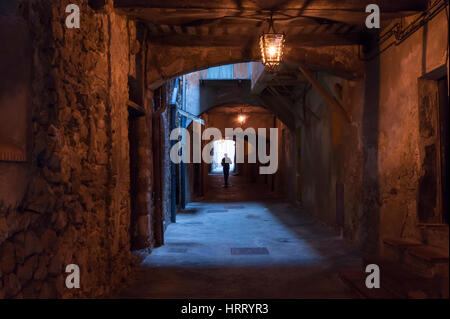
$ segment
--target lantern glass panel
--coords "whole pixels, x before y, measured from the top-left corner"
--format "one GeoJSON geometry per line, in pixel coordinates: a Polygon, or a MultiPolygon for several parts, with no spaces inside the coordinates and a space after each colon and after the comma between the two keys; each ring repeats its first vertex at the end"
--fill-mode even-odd
{"type": "Polygon", "coordinates": [[[266,33],[260,36],[260,46],[262,59],[262,63],[266,66],[272,68],[279,65],[282,59],[283,54],[283,50],[285,38],[284,34],[278,33],[266,33]]]}

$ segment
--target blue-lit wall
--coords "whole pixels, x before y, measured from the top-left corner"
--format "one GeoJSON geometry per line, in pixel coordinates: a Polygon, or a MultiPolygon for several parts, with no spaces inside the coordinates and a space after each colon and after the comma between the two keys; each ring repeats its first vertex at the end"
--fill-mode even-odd
{"type": "Polygon", "coordinates": [[[232,64],[209,68],[205,70],[200,71],[200,79],[213,79],[218,80],[231,79],[229,80],[238,79],[251,79],[251,63],[240,63],[238,64],[232,64]]]}
{"type": "Polygon", "coordinates": [[[243,79],[250,80],[252,77],[252,61],[247,63],[243,63],[224,65],[190,73],[183,76],[183,109],[195,115],[199,115],[200,111],[200,97],[199,95],[200,89],[199,90],[200,80],[230,80],[243,79]]]}

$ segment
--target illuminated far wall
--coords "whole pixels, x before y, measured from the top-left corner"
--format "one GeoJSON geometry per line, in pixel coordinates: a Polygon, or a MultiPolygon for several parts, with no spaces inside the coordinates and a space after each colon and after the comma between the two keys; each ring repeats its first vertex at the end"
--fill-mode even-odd
{"type": "Polygon", "coordinates": [[[222,159],[224,158],[225,154],[230,158],[232,162],[230,166],[230,171],[233,171],[235,167],[235,142],[232,140],[219,140],[213,142],[213,161],[211,166],[212,168],[212,172],[222,172],[223,168],[221,164],[222,159]]]}

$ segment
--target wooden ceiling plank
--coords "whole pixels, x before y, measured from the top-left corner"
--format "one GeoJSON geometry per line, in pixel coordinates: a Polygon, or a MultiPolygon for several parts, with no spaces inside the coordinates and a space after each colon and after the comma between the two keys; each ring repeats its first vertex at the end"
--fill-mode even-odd
{"type": "Polygon", "coordinates": [[[173,26],[174,32],[177,34],[182,34],[184,33],[182,27],[180,26],[173,26]]]}
{"type": "MultiPolygon", "coordinates": [[[[332,0],[316,0],[312,1],[306,0],[300,0],[285,2],[280,6],[279,1],[275,0],[258,1],[244,0],[236,2],[235,0],[210,0],[206,1],[202,0],[150,0],[114,0],[114,6],[117,8],[143,8],[148,7],[170,9],[190,9],[192,8],[209,10],[215,8],[234,10],[240,12],[251,9],[254,10],[284,10],[282,11],[293,10],[328,9],[363,10],[369,4],[373,3],[373,0],[342,0],[338,1],[332,0]]],[[[427,4],[427,0],[378,0],[377,3],[382,7],[384,12],[402,11],[407,10],[420,11],[425,9],[427,4]]]]}
{"type": "MultiPolygon", "coordinates": [[[[231,19],[229,23],[240,21],[250,24],[254,14],[260,19],[264,19],[276,5],[269,6],[266,1],[260,3],[253,1],[242,1],[241,7],[230,1],[203,1],[195,5],[196,1],[190,0],[183,3],[175,1],[115,0],[115,5],[118,10],[128,15],[147,21],[163,24],[173,24],[196,23],[201,24],[216,23],[226,17],[231,19]]],[[[305,1],[292,2],[292,7],[284,7],[274,14],[276,23],[281,25],[293,23],[294,20],[300,19],[298,23],[314,23],[314,19],[322,19],[353,24],[363,24],[367,16],[364,7],[372,1],[343,0],[338,2],[330,0],[314,0],[304,8],[305,1]],[[297,17],[293,20],[280,20],[290,17],[297,17]],[[302,17],[297,16],[301,12],[302,17]]],[[[416,13],[426,9],[427,0],[378,0],[382,13],[382,19],[387,20],[416,13]]]]}
{"type": "MultiPolygon", "coordinates": [[[[202,34],[195,33],[195,29],[188,28],[188,34],[175,34],[156,36],[150,35],[149,40],[154,43],[171,46],[198,46],[202,47],[209,46],[222,46],[239,47],[247,45],[251,40],[253,49],[257,48],[257,42],[259,33],[248,32],[242,29],[229,30],[233,34],[212,35],[206,34],[206,30],[202,29],[202,34]]],[[[324,33],[319,37],[315,34],[302,34],[286,36],[286,47],[316,46],[345,45],[360,44],[360,34],[355,32],[341,35],[338,34],[324,33]]]]}
{"type": "Polygon", "coordinates": [[[168,34],[171,33],[171,29],[169,25],[168,25],[162,24],[164,25],[160,25],[160,27],[162,30],[164,34],[168,34]]]}
{"type": "Polygon", "coordinates": [[[196,31],[195,27],[186,27],[187,33],[190,35],[196,35],[196,31]]]}

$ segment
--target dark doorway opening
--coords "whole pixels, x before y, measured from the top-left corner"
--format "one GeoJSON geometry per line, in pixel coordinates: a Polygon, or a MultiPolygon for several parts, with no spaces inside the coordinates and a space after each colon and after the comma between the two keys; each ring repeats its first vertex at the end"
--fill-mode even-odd
{"type": "Polygon", "coordinates": [[[139,232],[138,228],[140,213],[138,204],[139,184],[139,156],[138,152],[139,146],[139,123],[138,125],[139,118],[145,114],[134,108],[128,107],[129,114],[128,119],[129,156],[130,164],[130,210],[131,208],[130,217],[130,244],[132,250],[141,249],[148,246],[148,238],[139,232]]]}
{"type": "Polygon", "coordinates": [[[418,214],[419,222],[425,224],[448,224],[448,124],[448,79],[444,72],[444,67],[439,69],[419,79],[419,128],[421,160],[421,175],[419,181],[418,204],[418,214]]]}
{"type": "Polygon", "coordinates": [[[163,199],[163,183],[162,179],[163,161],[163,135],[162,137],[163,127],[161,116],[162,111],[166,106],[166,87],[164,85],[154,92],[154,114],[152,118],[152,140],[153,162],[153,172],[154,176],[153,181],[153,190],[152,197],[154,204],[154,217],[153,230],[155,235],[154,238],[154,247],[158,247],[164,245],[164,232],[163,199]]]}

